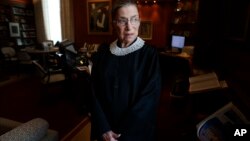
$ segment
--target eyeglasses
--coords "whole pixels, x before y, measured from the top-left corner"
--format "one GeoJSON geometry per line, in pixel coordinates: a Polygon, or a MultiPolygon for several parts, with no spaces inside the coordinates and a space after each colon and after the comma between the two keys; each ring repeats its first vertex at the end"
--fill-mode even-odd
{"type": "Polygon", "coordinates": [[[131,25],[138,25],[140,23],[140,19],[138,17],[134,17],[132,18],[129,20],[130,19],[121,18],[114,21],[115,22],[119,25],[122,26],[126,26],[128,23],[129,21],[131,25]]]}

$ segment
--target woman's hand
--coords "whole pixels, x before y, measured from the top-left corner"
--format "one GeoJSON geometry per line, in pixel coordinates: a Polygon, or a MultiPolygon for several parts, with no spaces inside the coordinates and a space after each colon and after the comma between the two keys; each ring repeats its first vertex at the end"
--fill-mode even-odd
{"type": "Polygon", "coordinates": [[[119,141],[117,140],[121,135],[122,134],[117,134],[112,131],[109,131],[107,132],[102,135],[103,141],[119,141]]]}

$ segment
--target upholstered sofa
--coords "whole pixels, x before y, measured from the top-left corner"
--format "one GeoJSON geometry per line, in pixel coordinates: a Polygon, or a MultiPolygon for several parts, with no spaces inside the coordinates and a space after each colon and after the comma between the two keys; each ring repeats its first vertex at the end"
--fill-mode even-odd
{"type": "Polygon", "coordinates": [[[58,141],[58,132],[49,128],[49,124],[45,119],[39,118],[35,118],[24,123],[0,117],[0,141],[58,141]]]}

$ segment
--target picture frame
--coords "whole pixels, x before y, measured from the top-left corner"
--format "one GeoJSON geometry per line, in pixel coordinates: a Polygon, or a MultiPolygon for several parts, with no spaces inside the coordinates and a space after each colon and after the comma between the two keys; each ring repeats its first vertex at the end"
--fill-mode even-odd
{"type": "Polygon", "coordinates": [[[20,30],[19,23],[10,22],[9,24],[10,36],[11,37],[20,37],[20,30]]]}
{"type": "Polygon", "coordinates": [[[46,49],[50,48],[54,46],[53,40],[46,40],[42,42],[42,45],[44,49],[46,49]]]}
{"type": "Polygon", "coordinates": [[[139,37],[140,37],[145,40],[151,40],[152,38],[153,26],[152,21],[141,21],[139,31],[139,37]]]}
{"type": "Polygon", "coordinates": [[[87,20],[88,34],[107,35],[112,34],[112,30],[111,15],[111,8],[112,4],[111,0],[87,0],[87,20]]]}
{"type": "Polygon", "coordinates": [[[25,15],[25,10],[23,8],[13,7],[12,8],[13,14],[16,15],[25,15]]]}

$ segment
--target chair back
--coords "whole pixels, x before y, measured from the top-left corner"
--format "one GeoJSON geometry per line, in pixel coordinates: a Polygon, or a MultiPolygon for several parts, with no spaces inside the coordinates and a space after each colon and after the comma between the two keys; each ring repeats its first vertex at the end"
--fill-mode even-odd
{"type": "Polygon", "coordinates": [[[45,67],[44,69],[40,63],[39,64],[37,60],[33,60],[32,62],[41,73],[46,74],[47,74],[47,71],[45,69],[45,67]]]}
{"type": "Polygon", "coordinates": [[[44,84],[46,84],[53,83],[63,81],[66,79],[65,76],[65,74],[61,71],[50,71],[49,69],[45,69],[38,61],[34,60],[32,62],[35,66],[36,70],[37,69],[40,76],[42,80],[40,81],[44,84]]]}
{"type": "Polygon", "coordinates": [[[12,57],[16,55],[16,52],[14,48],[12,47],[2,47],[1,50],[2,54],[6,57],[12,57]]]}
{"type": "Polygon", "coordinates": [[[48,71],[46,71],[46,70],[37,60],[33,60],[32,63],[32,65],[33,63],[35,67],[39,74],[42,79],[43,79],[48,75],[48,71]]]}
{"type": "Polygon", "coordinates": [[[2,47],[1,50],[2,55],[3,53],[4,59],[4,60],[9,61],[17,61],[18,59],[16,56],[16,52],[14,48],[12,47],[2,47]]]}

